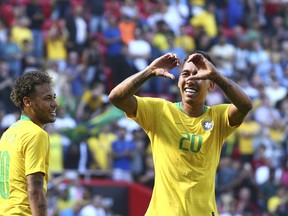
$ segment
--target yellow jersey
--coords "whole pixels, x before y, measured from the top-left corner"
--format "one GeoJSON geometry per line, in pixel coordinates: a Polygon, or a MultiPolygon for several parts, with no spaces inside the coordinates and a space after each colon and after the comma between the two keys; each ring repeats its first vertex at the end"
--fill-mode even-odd
{"type": "Polygon", "coordinates": [[[179,103],[174,103],[158,98],[144,98],[136,97],[138,102],[137,115],[134,119],[145,131],[150,138],[155,170],[155,182],[151,200],[145,216],[206,216],[218,215],[215,197],[215,176],[220,157],[222,146],[226,137],[230,135],[236,128],[229,126],[228,117],[228,112],[229,104],[216,105],[212,107],[206,106],[202,115],[196,118],[192,118],[185,114],[179,103]]]}
{"type": "Polygon", "coordinates": [[[37,125],[32,122],[27,116],[21,116],[20,120],[10,126],[3,134],[0,141],[0,215],[13,215],[30,216],[32,215],[27,192],[27,183],[26,176],[38,172],[45,173],[44,190],[47,191],[48,174],[49,158],[49,153],[50,149],[49,142],[49,138],[47,132],[37,125]]]}

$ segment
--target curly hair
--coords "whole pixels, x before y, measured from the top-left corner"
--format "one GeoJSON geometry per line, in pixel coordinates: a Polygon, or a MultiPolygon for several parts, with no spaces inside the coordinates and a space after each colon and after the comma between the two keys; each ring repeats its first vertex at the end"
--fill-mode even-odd
{"type": "Polygon", "coordinates": [[[32,98],[36,97],[36,91],[35,86],[47,83],[52,86],[52,78],[47,72],[39,71],[33,71],[25,73],[17,78],[14,83],[13,88],[10,95],[10,98],[14,104],[18,107],[22,109],[24,108],[23,99],[26,96],[32,98]]]}

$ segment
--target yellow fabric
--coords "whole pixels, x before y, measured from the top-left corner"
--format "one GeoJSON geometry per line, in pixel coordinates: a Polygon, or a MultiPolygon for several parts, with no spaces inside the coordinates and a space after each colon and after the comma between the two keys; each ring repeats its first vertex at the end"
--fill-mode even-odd
{"type": "Polygon", "coordinates": [[[195,27],[203,27],[208,36],[213,37],[217,36],[217,24],[215,19],[215,15],[207,12],[205,10],[198,15],[190,19],[190,24],[195,27]]]}
{"type": "Polygon", "coordinates": [[[21,49],[23,49],[23,44],[24,40],[31,41],[29,42],[33,41],[33,36],[32,32],[29,28],[25,28],[17,26],[13,26],[11,30],[11,34],[12,40],[18,44],[21,49]]]}
{"type": "Polygon", "coordinates": [[[160,49],[162,51],[166,50],[170,47],[169,46],[167,39],[167,36],[161,33],[156,33],[153,40],[153,45],[154,45],[160,49]]]}
{"type": "Polygon", "coordinates": [[[13,124],[3,135],[0,141],[0,166],[1,170],[0,175],[0,215],[11,215],[32,216],[27,193],[27,183],[26,176],[37,172],[41,172],[45,174],[44,188],[45,192],[48,180],[49,153],[50,147],[48,134],[40,127],[29,120],[20,120],[13,124]]]}
{"type": "Polygon", "coordinates": [[[65,45],[66,41],[63,36],[62,38],[56,39],[49,39],[49,37],[46,41],[47,59],[48,60],[66,60],[67,56],[67,50],[65,45]]]}
{"type": "Polygon", "coordinates": [[[255,135],[259,134],[261,127],[261,126],[258,122],[254,121],[248,121],[250,122],[244,121],[241,125],[237,130],[237,131],[239,135],[239,151],[241,154],[250,155],[254,153],[253,143],[255,139],[255,135]],[[245,135],[243,134],[250,135],[248,136],[243,136],[245,135]],[[242,133],[243,135],[241,135],[242,133]]]}
{"type": "Polygon", "coordinates": [[[269,134],[272,140],[276,142],[281,143],[285,137],[285,132],[284,128],[270,128],[269,130],[269,134]]]}
{"type": "Polygon", "coordinates": [[[165,216],[172,216],[179,215],[183,216],[200,215],[211,215],[214,211],[214,215],[218,215],[215,199],[215,175],[219,160],[222,146],[226,137],[237,128],[228,126],[228,104],[209,107],[199,118],[193,118],[189,117],[173,103],[157,98],[143,98],[137,97],[138,104],[137,115],[134,119],[146,132],[150,138],[156,176],[155,177],[155,185],[152,196],[146,216],[159,216],[165,214],[165,216]]]}
{"type": "Polygon", "coordinates": [[[66,200],[60,199],[57,201],[57,207],[58,211],[61,211],[68,208],[73,208],[75,205],[75,201],[68,199],[70,200],[66,200]]]}
{"type": "Polygon", "coordinates": [[[182,36],[176,36],[175,40],[175,44],[177,47],[181,47],[182,48],[188,53],[190,53],[193,49],[194,51],[196,47],[194,39],[190,36],[188,35],[184,35],[182,36]]]}
{"type": "Polygon", "coordinates": [[[83,95],[81,99],[81,103],[87,104],[87,106],[90,110],[95,111],[103,104],[102,94],[101,96],[94,97],[93,95],[93,91],[91,90],[86,90],[83,95]]]}
{"type": "Polygon", "coordinates": [[[268,202],[267,207],[268,205],[268,210],[270,213],[274,213],[274,212],[281,203],[281,198],[277,197],[278,196],[274,196],[270,198],[269,197],[268,202]]]}
{"type": "Polygon", "coordinates": [[[50,160],[49,171],[52,172],[62,172],[63,170],[63,149],[61,141],[61,135],[57,133],[53,133],[55,134],[50,134],[50,160]]]}
{"type": "Polygon", "coordinates": [[[113,133],[101,133],[97,136],[99,137],[92,137],[88,139],[88,145],[92,152],[94,157],[101,169],[105,170],[109,170],[110,169],[110,165],[108,155],[111,151],[111,146],[112,142],[116,139],[116,135],[113,133]]]}
{"type": "Polygon", "coordinates": [[[190,0],[190,3],[193,5],[203,6],[201,7],[205,6],[205,0],[190,0]]]}

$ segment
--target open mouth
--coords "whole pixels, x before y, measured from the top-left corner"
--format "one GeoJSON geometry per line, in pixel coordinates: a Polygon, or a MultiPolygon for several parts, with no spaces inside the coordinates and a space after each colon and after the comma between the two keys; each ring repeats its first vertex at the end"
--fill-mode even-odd
{"type": "Polygon", "coordinates": [[[56,111],[53,111],[49,113],[52,114],[50,115],[56,116],[56,111]]]}
{"type": "Polygon", "coordinates": [[[184,91],[188,94],[193,94],[197,93],[197,90],[193,88],[185,88],[185,90],[184,91]]]}

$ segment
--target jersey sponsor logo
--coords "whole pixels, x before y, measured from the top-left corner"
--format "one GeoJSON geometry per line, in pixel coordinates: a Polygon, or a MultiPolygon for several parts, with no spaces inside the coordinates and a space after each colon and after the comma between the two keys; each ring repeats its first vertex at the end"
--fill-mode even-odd
{"type": "Polygon", "coordinates": [[[206,131],[211,131],[212,130],[214,125],[213,122],[209,119],[204,119],[202,122],[203,129],[206,131]]]}

